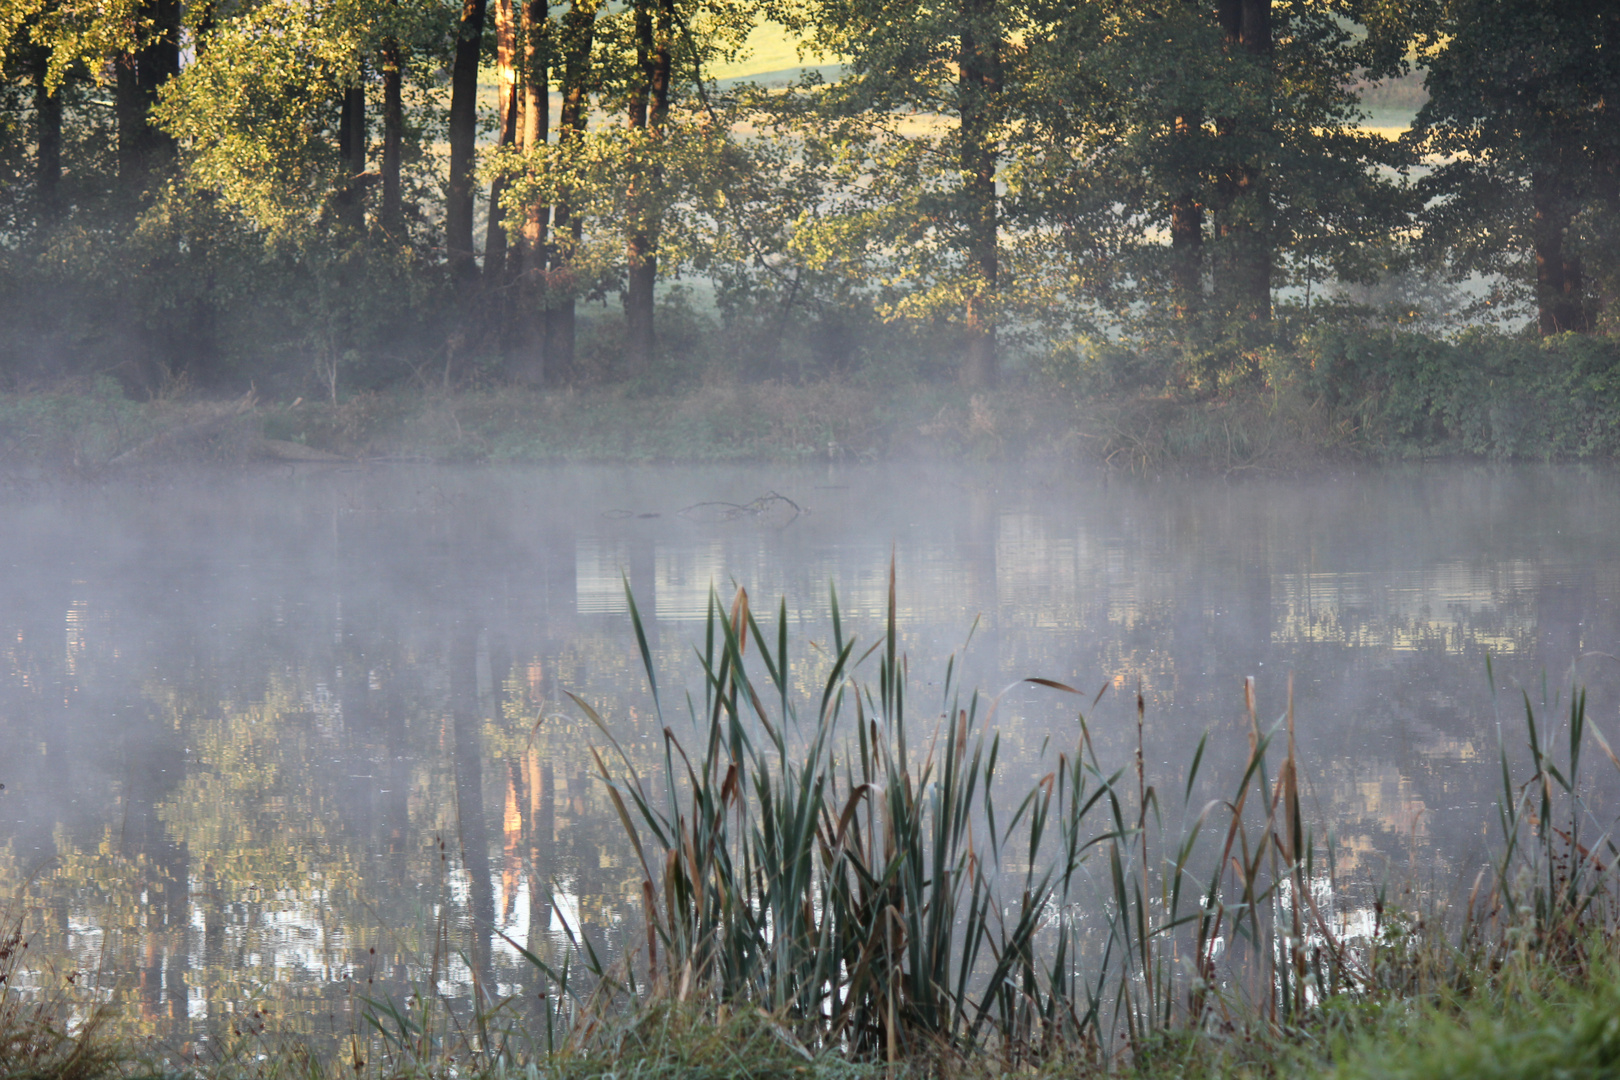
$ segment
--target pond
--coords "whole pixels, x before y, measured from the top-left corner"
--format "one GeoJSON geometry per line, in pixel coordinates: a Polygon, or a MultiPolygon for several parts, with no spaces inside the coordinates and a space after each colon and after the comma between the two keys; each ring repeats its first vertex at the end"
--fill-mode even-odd
{"type": "Polygon", "coordinates": [[[639,919],[641,871],[590,754],[607,740],[567,695],[591,702],[633,759],[653,766],[662,746],[624,592],[634,591],[668,713],[703,688],[697,658],[712,588],[728,608],[740,586],[770,633],[785,600],[796,684],[808,698],[824,676],[833,589],[848,633],[867,643],[882,635],[893,565],[899,645],[908,658],[914,723],[933,724],[948,657],[1003,737],[1009,773],[1032,779],[1075,740],[1080,703],[1105,761],[1131,764],[1140,691],[1146,765],[1167,789],[1182,782],[1199,736],[1210,734],[1204,773],[1224,785],[1248,753],[1244,679],[1252,676],[1265,724],[1284,712],[1291,680],[1308,806],[1335,839],[1339,873],[1368,887],[1466,889],[1493,839],[1501,730],[1517,752],[1520,683],[1540,702],[1580,677],[1597,727],[1620,736],[1620,488],[1612,471],[1569,468],[1420,467],[1282,479],[1131,481],[1101,474],[910,465],[882,468],[311,468],[0,492],[0,746],[0,890],[47,964],[35,983],[67,972],[157,1035],[195,1037],[253,1005],[295,1015],[306,1029],[346,1030],[345,1003],[434,987],[445,996],[527,993],[535,975],[515,945],[543,952],[574,928],[613,950],[618,929],[639,919]],[[1079,688],[1082,698],[1023,681],[1033,675],[1079,688]]]}

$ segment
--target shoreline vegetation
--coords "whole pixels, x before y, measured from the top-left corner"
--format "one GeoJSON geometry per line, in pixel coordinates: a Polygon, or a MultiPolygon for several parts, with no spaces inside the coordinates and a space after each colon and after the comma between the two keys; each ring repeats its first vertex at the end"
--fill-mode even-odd
{"type": "Polygon", "coordinates": [[[948,381],[891,382],[839,376],[794,381],[706,380],[699,370],[638,389],[619,383],[540,391],[492,377],[448,387],[432,383],[344,395],[337,401],[273,400],[254,391],[222,401],[180,386],[136,401],[110,376],[0,391],[0,467],[98,477],[171,464],[414,462],[435,463],[700,463],[855,464],[930,458],[987,463],[1030,461],[1091,465],[1128,473],[1288,473],[1337,464],[1442,459],[1506,461],[1609,461],[1620,455],[1620,338],[1569,334],[1540,338],[1474,332],[1448,338],[1397,329],[1319,329],[1292,347],[1247,356],[1243,378],[1212,387],[1181,384],[1168,377],[1186,361],[1122,346],[1097,347],[1007,379],[1000,389],[972,391],[948,381]]]}
{"type": "Polygon", "coordinates": [[[1311,779],[1294,752],[1295,698],[1280,717],[1261,717],[1247,681],[1248,751],[1218,770],[1206,738],[1166,776],[1143,764],[1139,700],[1136,749],[1096,745],[1085,717],[1097,701],[1054,681],[1030,680],[1078,707],[1071,742],[1042,753],[1047,775],[1025,787],[1010,778],[981,698],[944,677],[944,714],[910,703],[906,656],[897,649],[893,569],[885,634],[870,644],[845,637],[833,596],[823,685],[800,687],[788,675],[793,639],[783,610],[756,612],[742,590],[728,604],[712,594],[699,662],[707,685],[701,700],[662,701],[633,595],[628,606],[666,742],[662,765],[634,765],[613,737],[614,720],[573,699],[600,733],[595,766],[637,851],[642,917],[610,928],[608,949],[570,926],[530,962],[532,985],[466,1008],[421,989],[403,1002],[351,992],[325,1047],[279,1025],[254,1001],[204,1051],[120,1037],[118,1010],[27,952],[21,923],[0,943],[0,1074],[10,1080],[148,1078],[641,1078],[1070,1077],[1608,1077],[1620,1066],[1620,850],[1598,807],[1620,761],[1589,717],[1579,688],[1542,701],[1492,680],[1502,724],[1501,783],[1485,859],[1472,883],[1395,889],[1340,879],[1332,837],[1312,819],[1311,779]]]}

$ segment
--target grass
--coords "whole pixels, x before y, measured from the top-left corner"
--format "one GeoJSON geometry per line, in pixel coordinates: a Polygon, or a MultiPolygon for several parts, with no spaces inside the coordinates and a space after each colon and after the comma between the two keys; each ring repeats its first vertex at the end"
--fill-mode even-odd
{"type": "Polygon", "coordinates": [[[1072,354],[1043,373],[1013,372],[999,391],[970,393],[951,383],[879,378],[876,370],[803,382],[741,382],[688,370],[679,390],[655,384],[599,384],[545,392],[478,382],[456,390],[424,377],[408,388],[353,394],[337,402],[266,399],[254,393],[229,401],[206,400],[177,387],[152,401],[132,402],[109,380],[0,393],[0,470],[58,470],[89,477],[180,461],[384,461],[553,463],[872,462],[924,457],[974,462],[1079,461],[1148,477],[1165,472],[1287,472],[1343,461],[1462,457],[1498,460],[1612,460],[1620,449],[1620,345],[1613,337],[1562,335],[1540,340],[1470,331],[1448,339],[1420,332],[1337,325],[1315,328],[1294,346],[1253,350],[1190,382],[1191,359],[1119,346],[1072,354]]]}
{"type": "Polygon", "coordinates": [[[141,403],[126,400],[112,388],[81,386],[0,394],[0,467],[53,469],[98,476],[134,464],[148,466],[182,462],[241,462],[329,455],[350,460],[545,463],[861,462],[924,456],[977,461],[1072,457],[1076,450],[1073,404],[1033,390],[1013,388],[976,396],[949,386],[917,385],[878,390],[838,379],[801,385],[773,383],[700,387],[678,394],[631,394],[617,388],[540,393],[517,388],[454,391],[416,389],[354,395],[335,405],[311,401],[271,402],[256,397],[224,403],[186,397],[141,403]]]}
{"type": "Polygon", "coordinates": [[[1351,422],[1298,395],[1266,393],[1198,403],[1159,395],[1085,399],[1019,386],[976,395],[930,383],[881,389],[831,379],[803,385],[776,383],[705,387],[678,394],[634,395],[611,389],[536,392],[515,388],[461,391],[415,390],[355,395],[339,403],[243,399],[227,403],[184,397],[137,403],[103,387],[0,394],[0,469],[36,469],[89,477],[112,476],[132,465],[160,468],[177,463],[245,464],[265,460],[535,463],[861,463],[923,458],[973,462],[1080,461],[1141,475],[1188,468],[1225,473],[1290,470],[1369,454],[1351,422]]]}
{"type": "Polygon", "coordinates": [[[1019,781],[977,695],[957,685],[949,662],[940,698],[917,705],[898,643],[893,570],[886,628],[874,642],[846,636],[835,595],[821,652],[800,658],[783,608],[761,617],[741,590],[727,606],[713,595],[698,655],[704,689],[675,706],[663,699],[633,596],[629,608],[664,739],[660,767],[648,772],[618,748],[612,719],[574,699],[602,734],[595,762],[641,868],[642,917],[603,947],[572,926],[553,953],[527,956],[541,991],[457,1010],[429,991],[406,1001],[366,1001],[339,1052],[322,1054],[262,1023],[242,1025],[205,1060],[117,1041],[109,1013],[58,980],[49,992],[26,988],[20,928],[0,953],[0,1076],[82,1078],[180,1073],[217,1080],[294,1077],[794,1077],[1079,1075],[1324,1077],[1612,1076],[1620,1066],[1620,849],[1592,799],[1591,767],[1620,770],[1620,759],[1589,720],[1580,690],[1539,710],[1525,691],[1502,697],[1521,734],[1502,738],[1495,854],[1462,901],[1399,911],[1381,894],[1371,899],[1369,927],[1349,919],[1363,906],[1336,874],[1333,843],[1310,822],[1294,740],[1294,707],[1264,723],[1247,688],[1248,748],[1235,775],[1204,775],[1205,741],[1172,776],[1150,775],[1139,740],[1125,762],[1104,762],[1085,716],[1095,701],[1051,680],[1030,680],[1078,705],[1071,743],[1049,748],[1033,781],[1019,781]]]}

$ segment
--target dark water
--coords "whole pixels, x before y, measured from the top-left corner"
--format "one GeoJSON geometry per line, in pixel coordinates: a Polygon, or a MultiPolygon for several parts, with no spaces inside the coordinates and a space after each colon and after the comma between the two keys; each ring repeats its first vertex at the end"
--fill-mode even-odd
{"type": "Polygon", "coordinates": [[[1230,774],[1248,750],[1241,680],[1254,675],[1267,719],[1282,711],[1291,673],[1311,806],[1338,838],[1341,873],[1367,881],[1421,878],[1449,889],[1481,865],[1494,823],[1499,707],[1514,741],[1514,700],[1492,702],[1484,672],[1489,650],[1499,683],[1560,686],[1578,661],[1597,725],[1616,737],[1617,690],[1620,648],[1620,478],[1605,470],[1440,468],[1303,479],[1102,484],[1101,478],[917,468],[879,472],[769,469],[349,470],[192,477],[185,483],[13,490],[0,495],[0,886],[45,956],[161,1033],[197,1031],[255,1000],[296,1011],[317,1028],[360,986],[374,995],[438,980],[444,994],[465,996],[477,971],[502,994],[522,991],[532,976],[505,935],[543,951],[568,920],[611,949],[620,922],[637,919],[640,873],[589,759],[597,734],[563,695],[568,689],[594,702],[632,755],[652,760],[657,733],[629,626],[621,574],[633,585],[667,689],[692,686],[709,589],[746,586],[759,611],[786,597],[799,683],[808,693],[823,671],[831,583],[854,633],[870,641],[881,630],[892,553],[916,712],[936,712],[944,659],[972,634],[964,669],[991,697],[1017,769],[1033,774],[1043,742],[1073,743],[1075,698],[1016,682],[1036,675],[1107,693],[1090,714],[1105,757],[1129,764],[1141,686],[1149,768],[1175,783],[1202,732],[1211,732],[1207,776],[1230,774]],[[736,510],[772,490],[786,499],[736,510]]]}

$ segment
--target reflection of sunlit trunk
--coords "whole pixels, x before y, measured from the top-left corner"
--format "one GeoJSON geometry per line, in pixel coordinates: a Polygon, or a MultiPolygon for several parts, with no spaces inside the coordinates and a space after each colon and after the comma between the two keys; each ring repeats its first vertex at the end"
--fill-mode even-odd
{"type": "Polygon", "coordinates": [[[163,955],[157,934],[148,932],[145,942],[145,955],[140,972],[140,989],[141,1011],[143,1018],[150,1020],[158,1018],[161,999],[163,955]]]}
{"type": "MultiPolygon", "coordinates": [[[[553,764],[542,748],[531,748],[522,759],[523,784],[528,797],[519,803],[527,845],[528,929],[526,948],[536,956],[546,956],[546,937],[551,921],[551,894],[552,842],[555,828],[553,764]]],[[[537,971],[529,974],[539,989],[528,996],[537,1015],[544,1016],[539,991],[544,989],[543,976],[537,971]]]]}
{"type": "Polygon", "coordinates": [[[967,550],[964,562],[969,573],[971,610],[968,614],[969,621],[976,616],[982,618],[981,631],[992,634],[999,622],[996,617],[999,606],[997,574],[997,545],[1000,520],[992,488],[978,487],[970,493],[967,503],[967,550]]]}
{"type": "Polygon", "coordinates": [[[495,994],[490,943],[494,917],[494,898],[489,855],[490,845],[484,816],[477,683],[477,636],[474,630],[464,628],[457,632],[450,654],[450,689],[454,734],[455,786],[462,861],[469,877],[472,931],[472,958],[475,976],[484,995],[495,994]]]}
{"type": "Polygon", "coordinates": [[[1567,672],[1582,654],[1582,640],[1585,623],[1585,597],[1594,590],[1589,575],[1577,570],[1564,569],[1553,575],[1544,572],[1539,576],[1534,593],[1534,607],[1540,668],[1548,672],[1567,672]]]}
{"type": "MultiPolygon", "coordinates": [[[[221,892],[218,872],[211,862],[203,869],[203,886],[205,893],[203,900],[204,933],[202,954],[200,960],[203,971],[210,973],[226,969],[225,948],[226,938],[224,902],[221,892]]],[[[211,1017],[222,1015],[225,1008],[223,979],[211,976],[205,980],[207,1003],[207,1015],[211,1017]]]]}
{"type": "Polygon", "coordinates": [[[176,731],[163,727],[148,730],[126,744],[127,787],[121,853],[126,864],[138,874],[127,886],[142,899],[139,908],[144,940],[144,956],[140,966],[139,993],[143,1018],[160,1020],[165,992],[169,995],[169,1011],[174,1018],[186,1017],[184,977],[186,933],[189,922],[188,888],[189,878],[187,846],[174,841],[160,820],[156,808],[167,799],[186,771],[184,747],[176,731]]]}
{"type": "Polygon", "coordinates": [[[513,913],[521,874],[523,854],[523,812],[525,779],[519,761],[508,762],[508,778],[503,819],[503,849],[501,919],[502,924],[509,924],[513,913]]]}
{"type": "Polygon", "coordinates": [[[189,873],[185,845],[178,845],[179,857],[175,865],[173,878],[166,889],[167,946],[168,950],[165,978],[165,987],[168,994],[169,1017],[172,1021],[183,1022],[189,1018],[189,993],[187,975],[190,959],[187,939],[190,925],[190,898],[188,877],[189,873]]]}
{"type": "Polygon", "coordinates": [[[628,573],[630,585],[637,605],[643,616],[650,643],[654,641],[657,621],[655,615],[657,608],[656,581],[657,547],[651,537],[638,537],[630,545],[628,573]]]}

